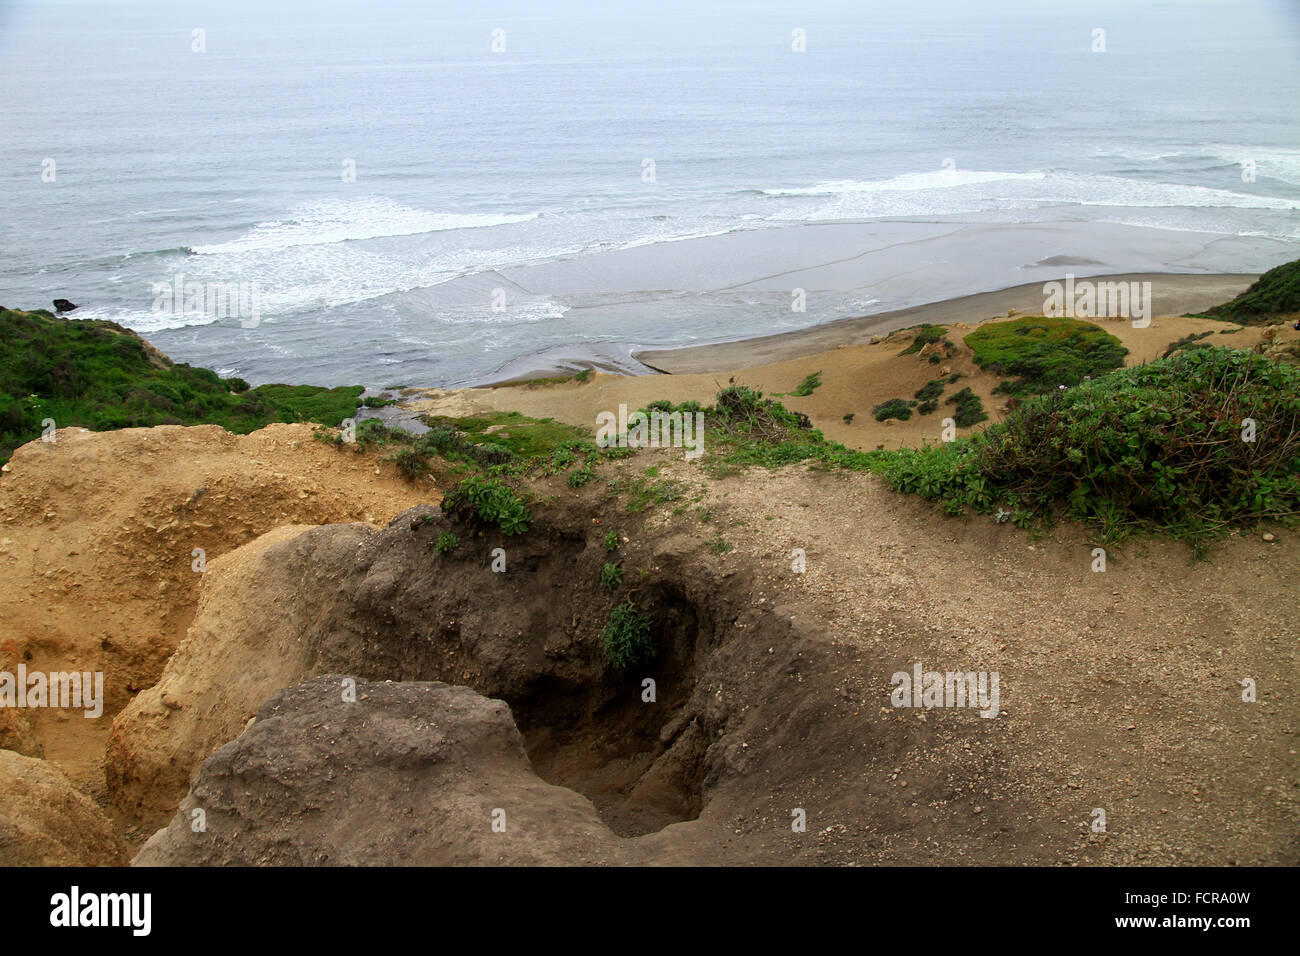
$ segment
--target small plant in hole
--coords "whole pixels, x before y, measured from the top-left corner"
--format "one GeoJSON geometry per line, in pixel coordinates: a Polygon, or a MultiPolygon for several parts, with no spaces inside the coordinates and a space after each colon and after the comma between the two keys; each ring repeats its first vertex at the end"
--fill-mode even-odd
{"type": "Polygon", "coordinates": [[[453,533],[445,531],[440,533],[434,549],[438,554],[445,554],[449,553],[461,544],[460,538],[453,533]]]}
{"type": "Polygon", "coordinates": [[[606,562],[603,566],[600,577],[600,582],[603,587],[612,590],[621,585],[623,577],[623,572],[617,565],[611,562],[606,562]]]}
{"type": "Polygon", "coordinates": [[[851,425],[855,416],[855,413],[847,413],[841,417],[846,425],[851,425]]]}
{"type": "Polygon", "coordinates": [[[629,601],[617,606],[611,611],[607,624],[602,633],[602,638],[607,659],[616,668],[623,669],[631,665],[652,660],[657,655],[651,631],[653,623],[649,617],[635,608],[629,601]]]}
{"type": "Polygon", "coordinates": [[[613,531],[608,531],[604,537],[604,547],[607,552],[611,552],[616,551],[619,545],[617,532],[613,531]]]}
{"type": "Polygon", "coordinates": [[[709,545],[717,554],[724,554],[728,553],[734,549],[733,545],[723,539],[719,533],[709,545]]]}
{"type": "Polygon", "coordinates": [[[582,487],[595,478],[595,473],[589,457],[581,467],[569,473],[566,482],[569,487],[577,489],[582,487]]]}

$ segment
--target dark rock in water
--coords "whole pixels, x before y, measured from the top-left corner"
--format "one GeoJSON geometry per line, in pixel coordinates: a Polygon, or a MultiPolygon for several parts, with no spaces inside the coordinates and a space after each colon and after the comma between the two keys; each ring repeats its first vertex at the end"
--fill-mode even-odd
{"type": "Polygon", "coordinates": [[[56,313],[62,313],[76,310],[78,306],[66,299],[59,298],[52,301],[55,308],[56,313]]]}

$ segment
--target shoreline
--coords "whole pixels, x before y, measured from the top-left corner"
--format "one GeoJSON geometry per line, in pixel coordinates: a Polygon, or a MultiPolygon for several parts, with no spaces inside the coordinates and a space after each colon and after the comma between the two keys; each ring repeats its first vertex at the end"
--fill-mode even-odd
{"type": "MultiPolygon", "coordinates": [[[[919,324],[977,324],[988,319],[1005,317],[1010,309],[1025,314],[1042,314],[1044,301],[1043,282],[1032,282],[993,291],[961,296],[866,316],[844,318],[804,329],[745,339],[632,353],[635,359],[665,374],[711,373],[811,356],[837,347],[866,344],[876,335],[884,335],[919,324]]],[[[1123,273],[1085,277],[1092,282],[1152,282],[1152,317],[1190,314],[1229,301],[1258,279],[1259,273],[1235,274],[1123,273]]]]}
{"type": "MultiPolygon", "coordinates": [[[[1032,282],[990,291],[959,296],[863,316],[850,316],[791,331],[667,348],[628,348],[626,361],[610,360],[615,350],[610,343],[553,348],[514,359],[499,371],[512,367],[516,373],[463,386],[472,389],[493,388],[572,374],[585,368],[621,376],[705,374],[731,371],[811,356],[843,346],[868,344],[873,337],[921,324],[973,324],[1005,316],[1010,308],[1024,314],[1042,313],[1044,282],[1032,282]],[[563,355],[563,362],[538,361],[549,355],[563,355]],[[649,371],[638,373],[630,363],[636,363],[649,371]]],[[[1152,317],[1194,313],[1231,299],[1254,283],[1260,273],[1163,273],[1136,272],[1085,276],[1091,282],[1152,282],[1152,317]]]]}

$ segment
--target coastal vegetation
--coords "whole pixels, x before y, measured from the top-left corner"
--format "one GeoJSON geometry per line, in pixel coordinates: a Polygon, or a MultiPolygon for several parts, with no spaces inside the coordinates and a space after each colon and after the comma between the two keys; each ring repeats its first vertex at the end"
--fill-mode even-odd
{"type": "Polygon", "coordinates": [[[918,404],[914,401],[910,402],[900,398],[892,398],[873,407],[871,412],[877,421],[884,421],[890,419],[896,419],[905,421],[911,418],[912,413],[911,409],[918,404]]]}
{"type": "MultiPolygon", "coordinates": [[[[803,462],[811,466],[880,473],[894,490],[936,501],[947,514],[1003,512],[1021,527],[1049,525],[1063,516],[1093,524],[1105,540],[1115,541],[1137,532],[1161,534],[1186,541],[1198,552],[1209,539],[1231,527],[1271,520],[1287,523],[1300,513],[1300,370],[1247,351],[1206,347],[1109,373],[1020,402],[1003,420],[968,438],[913,449],[854,451],[828,439],[775,402],[750,389],[726,389],[705,412],[711,451],[702,461],[707,472],[717,476],[755,465],[772,468],[803,462]]],[[[979,400],[965,389],[950,398],[967,421],[979,400]]]]}
{"type": "Polygon", "coordinates": [[[1013,377],[1002,382],[994,391],[1014,396],[1041,394],[1060,387],[1076,385],[1088,378],[1100,375],[1123,366],[1127,350],[1117,338],[1092,323],[1073,318],[1059,317],[1027,316],[1004,322],[986,323],[965,337],[966,344],[972,349],[975,363],[986,371],[1013,377]]]}
{"type": "Polygon", "coordinates": [[[821,374],[821,370],[809,373],[789,395],[796,397],[806,397],[811,396],[816,389],[822,385],[821,374]]]}
{"type": "Polygon", "coordinates": [[[5,347],[0,353],[0,463],[7,461],[17,446],[40,437],[48,420],[58,428],[77,426],[95,430],[162,425],[216,424],[236,433],[248,433],[273,422],[312,421],[334,426],[357,411],[362,386],[327,388],[314,386],[266,385],[252,388],[240,378],[223,379],[210,370],[171,361],[132,332],[113,322],[59,318],[48,312],[0,309],[0,335],[5,347]]]}
{"type": "Polygon", "coordinates": [[[531,511],[521,495],[499,478],[471,474],[444,495],[441,509],[448,515],[483,525],[495,525],[506,535],[525,534],[532,519],[531,511]]]}
{"type": "Polygon", "coordinates": [[[1207,310],[1204,315],[1248,325],[1265,324],[1277,315],[1300,312],[1300,260],[1281,265],[1265,272],[1247,290],[1228,302],[1207,310]]]}
{"type": "Polygon", "coordinates": [[[986,420],[988,416],[984,411],[981,400],[970,388],[966,387],[948,398],[945,403],[957,406],[953,416],[954,423],[958,427],[969,427],[986,420]]]}

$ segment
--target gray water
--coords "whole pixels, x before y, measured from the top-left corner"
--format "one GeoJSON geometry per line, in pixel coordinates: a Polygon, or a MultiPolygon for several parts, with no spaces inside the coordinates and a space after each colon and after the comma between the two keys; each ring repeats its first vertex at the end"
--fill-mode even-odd
{"type": "Polygon", "coordinates": [[[1300,255],[1300,5],[1284,0],[1061,2],[564,3],[18,2],[0,8],[0,304],[31,309],[65,296],[82,305],[76,317],[109,318],[136,329],[175,358],[259,381],[439,385],[481,380],[537,351],[620,364],[629,349],[764,334],[1037,279],[1039,262],[1080,261],[1077,271],[1258,271],[1300,255]],[[256,284],[257,321],[160,307],[155,285],[182,282],[256,284]],[[806,310],[791,308],[795,288],[805,290],[806,310]]]}

